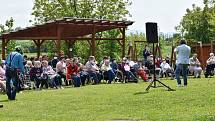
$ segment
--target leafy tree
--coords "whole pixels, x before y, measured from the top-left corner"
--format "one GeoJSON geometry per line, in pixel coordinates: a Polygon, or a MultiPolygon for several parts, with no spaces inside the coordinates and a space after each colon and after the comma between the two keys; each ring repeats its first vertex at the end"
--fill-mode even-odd
{"type": "MultiPolygon", "coordinates": [[[[128,9],[127,11],[127,6],[131,5],[131,4],[130,0],[35,0],[32,15],[35,16],[34,21],[36,23],[42,23],[51,20],[66,17],[88,18],[106,19],[115,20],[125,20],[127,16],[130,16],[128,9]]],[[[118,42],[107,41],[97,42],[97,57],[100,58],[105,55],[109,56],[114,54],[112,53],[118,51],[120,46],[116,43],[118,42]]],[[[73,52],[74,55],[83,56],[83,57],[87,55],[82,53],[86,53],[89,54],[89,50],[83,47],[87,42],[80,41],[82,42],[76,42],[73,52]],[[82,43],[84,44],[79,44],[82,43]]],[[[112,31],[100,33],[101,37],[116,37],[120,34],[118,30],[112,30],[112,31]]],[[[119,52],[113,57],[118,57],[119,52]]]]}
{"type": "Polygon", "coordinates": [[[179,26],[176,27],[177,30],[180,31],[183,36],[188,39],[193,39],[196,41],[202,41],[203,43],[207,43],[214,39],[215,35],[214,33],[215,31],[215,4],[214,0],[204,0],[204,7],[203,9],[193,4],[192,9],[187,9],[185,14],[182,19],[179,26]]]}
{"type": "MultiPolygon", "coordinates": [[[[14,24],[14,21],[12,17],[8,20],[6,20],[5,25],[0,24],[0,34],[3,33],[9,32],[14,30],[12,29],[14,24]]],[[[7,48],[6,52],[8,53],[12,51],[15,47],[16,46],[16,42],[14,41],[9,41],[7,45],[7,48]]]]}

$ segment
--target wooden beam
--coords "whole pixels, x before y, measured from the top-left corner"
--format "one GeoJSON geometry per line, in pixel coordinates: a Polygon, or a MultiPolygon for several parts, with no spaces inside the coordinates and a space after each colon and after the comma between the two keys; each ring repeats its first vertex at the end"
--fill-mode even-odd
{"type": "Polygon", "coordinates": [[[123,45],[121,41],[122,39],[121,40],[117,40],[118,44],[122,47],[123,45]]]}
{"type": "Polygon", "coordinates": [[[123,28],[122,35],[122,58],[125,57],[125,28],[123,28]]]}
{"type": "MultiPolygon", "coordinates": [[[[49,40],[57,40],[57,37],[11,37],[8,39],[15,40],[15,39],[22,40],[44,40],[42,41],[49,40]]],[[[93,38],[83,37],[61,37],[62,40],[90,40],[93,38]]],[[[95,40],[121,40],[124,38],[95,38],[95,40]]],[[[7,42],[10,40],[6,41],[7,42]]]]}
{"type": "Polygon", "coordinates": [[[67,47],[69,53],[68,57],[71,58],[72,56],[72,52],[70,50],[71,47],[73,47],[76,41],[77,40],[65,40],[68,46],[67,45],[68,49],[67,47]]]}
{"type": "Polygon", "coordinates": [[[2,42],[2,59],[5,60],[5,51],[6,41],[3,37],[2,42]]]}
{"type": "Polygon", "coordinates": [[[37,47],[37,58],[39,58],[41,53],[41,45],[38,44],[37,47]]]}
{"type": "MultiPolygon", "coordinates": [[[[101,23],[103,24],[96,24],[97,28],[98,27],[108,27],[121,28],[125,28],[128,26],[123,24],[119,24],[115,25],[117,24],[105,23],[101,23]]],[[[60,25],[67,26],[94,26],[95,24],[93,23],[86,23],[88,24],[82,23],[59,23],[60,25]]]]}
{"type": "Polygon", "coordinates": [[[40,43],[41,46],[45,41],[46,40],[41,40],[40,43]]]}
{"type": "Polygon", "coordinates": [[[36,44],[37,48],[37,57],[38,59],[41,53],[41,44],[40,40],[34,40],[32,41],[36,44]]]}
{"type": "Polygon", "coordinates": [[[5,40],[6,44],[7,45],[10,40],[5,40]]]}
{"type": "Polygon", "coordinates": [[[87,40],[91,48],[92,44],[90,40],[89,40],[87,40]]]}
{"type": "Polygon", "coordinates": [[[62,35],[63,28],[59,25],[57,28],[57,34],[56,47],[58,55],[59,56],[61,56],[61,51],[60,53],[61,49],[61,41],[62,37],[61,39],[62,35]]]}
{"type": "Polygon", "coordinates": [[[36,45],[37,47],[38,45],[38,41],[37,40],[33,40],[33,41],[36,45]]]}
{"type": "Polygon", "coordinates": [[[147,41],[134,41],[134,43],[147,43],[147,41]]]}
{"type": "Polygon", "coordinates": [[[95,39],[96,31],[96,26],[93,26],[93,30],[91,43],[92,43],[91,49],[93,57],[94,56],[96,56],[96,43],[95,39]]]}
{"type": "Polygon", "coordinates": [[[171,67],[174,67],[175,66],[176,56],[176,55],[174,51],[175,47],[176,46],[172,45],[171,58],[171,63],[170,61],[171,67]]]}

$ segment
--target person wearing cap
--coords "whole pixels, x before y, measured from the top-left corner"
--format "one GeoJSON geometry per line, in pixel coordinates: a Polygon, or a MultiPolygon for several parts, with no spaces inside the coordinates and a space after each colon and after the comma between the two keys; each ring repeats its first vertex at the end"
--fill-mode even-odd
{"type": "Polygon", "coordinates": [[[19,91],[18,88],[19,86],[18,73],[20,70],[23,75],[24,73],[24,67],[23,63],[24,59],[22,55],[22,52],[21,47],[15,47],[15,51],[10,53],[7,57],[6,62],[6,89],[7,95],[9,100],[15,100],[16,98],[16,92],[19,91]]]}
{"type": "Polygon", "coordinates": [[[184,86],[187,86],[187,80],[188,70],[188,66],[190,62],[189,63],[190,59],[190,56],[191,50],[190,46],[187,45],[185,40],[183,38],[180,42],[180,45],[175,48],[174,52],[178,54],[177,63],[176,62],[177,67],[176,65],[175,75],[177,80],[178,86],[179,87],[181,87],[181,82],[180,75],[181,71],[182,73],[184,84],[184,86]]]}
{"type": "Polygon", "coordinates": [[[210,56],[206,62],[207,64],[206,68],[205,77],[206,79],[209,75],[212,76],[214,75],[215,62],[215,58],[214,53],[210,53],[209,56],[210,56]]]}

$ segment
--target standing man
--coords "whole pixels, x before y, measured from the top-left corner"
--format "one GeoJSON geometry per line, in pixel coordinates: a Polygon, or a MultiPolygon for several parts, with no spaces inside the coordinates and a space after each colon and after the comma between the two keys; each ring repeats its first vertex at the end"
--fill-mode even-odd
{"type": "Polygon", "coordinates": [[[24,59],[21,53],[22,53],[21,47],[15,47],[15,51],[10,53],[7,58],[6,61],[6,89],[7,95],[9,100],[15,100],[16,96],[16,92],[18,91],[19,87],[18,72],[21,71],[24,75],[24,67],[23,63],[24,59]]]}
{"type": "Polygon", "coordinates": [[[182,72],[182,74],[184,82],[184,86],[187,86],[187,82],[188,68],[189,63],[190,59],[189,57],[190,57],[191,50],[190,46],[186,45],[186,42],[183,38],[180,42],[180,45],[176,47],[175,52],[176,53],[178,54],[177,63],[176,61],[176,66],[175,75],[177,80],[178,86],[179,87],[181,87],[180,73],[182,72]]]}

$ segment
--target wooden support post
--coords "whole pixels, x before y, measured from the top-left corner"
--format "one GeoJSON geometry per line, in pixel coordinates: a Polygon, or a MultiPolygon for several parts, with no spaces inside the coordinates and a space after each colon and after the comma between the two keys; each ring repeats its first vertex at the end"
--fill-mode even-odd
{"type": "MultiPolygon", "coordinates": [[[[37,46],[37,58],[39,58],[41,53],[41,45],[39,43],[37,46]]],[[[38,42],[40,41],[39,39],[38,42]]]]}
{"type": "Polygon", "coordinates": [[[69,49],[72,49],[76,41],[77,40],[66,40],[66,42],[68,46],[67,45],[68,49],[67,47],[69,53],[68,54],[69,59],[70,58],[74,56],[73,55],[72,50],[69,49]]]}
{"type": "Polygon", "coordinates": [[[135,45],[134,50],[134,57],[135,61],[138,61],[137,54],[137,44],[135,42],[134,47],[135,45]]]}
{"type": "Polygon", "coordinates": [[[37,47],[37,57],[38,59],[41,53],[41,47],[42,43],[46,40],[33,40],[37,47]]]}
{"type": "Polygon", "coordinates": [[[6,41],[3,37],[2,42],[2,59],[5,60],[5,51],[6,41]]]}
{"type": "Polygon", "coordinates": [[[173,45],[172,45],[171,58],[171,62],[170,63],[172,68],[174,66],[175,62],[175,58],[176,58],[174,50],[175,46],[173,45]]]}
{"type": "Polygon", "coordinates": [[[58,56],[61,56],[61,35],[63,30],[61,26],[58,26],[57,29],[57,34],[56,47],[58,56]]]}
{"type": "Polygon", "coordinates": [[[37,47],[37,58],[39,58],[41,49],[40,40],[33,40],[37,47]]]}
{"type": "Polygon", "coordinates": [[[125,57],[125,28],[123,28],[122,32],[121,30],[122,36],[122,58],[125,57]]]}
{"type": "Polygon", "coordinates": [[[70,40],[65,40],[65,41],[67,45],[67,49],[68,53],[67,53],[69,58],[71,58],[71,51],[70,53],[71,44],[70,40]]]}
{"type": "MultiPolygon", "coordinates": [[[[201,44],[200,45],[200,60],[201,64],[203,64],[203,51],[202,42],[201,41],[197,43],[201,44]]],[[[201,66],[202,66],[203,65],[201,65],[201,66]]]]}
{"type": "Polygon", "coordinates": [[[96,56],[96,43],[95,39],[96,31],[95,24],[93,27],[92,39],[91,42],[92,43],[91,50],[92,52],[90,53],[94,56],[96,56]]]}

